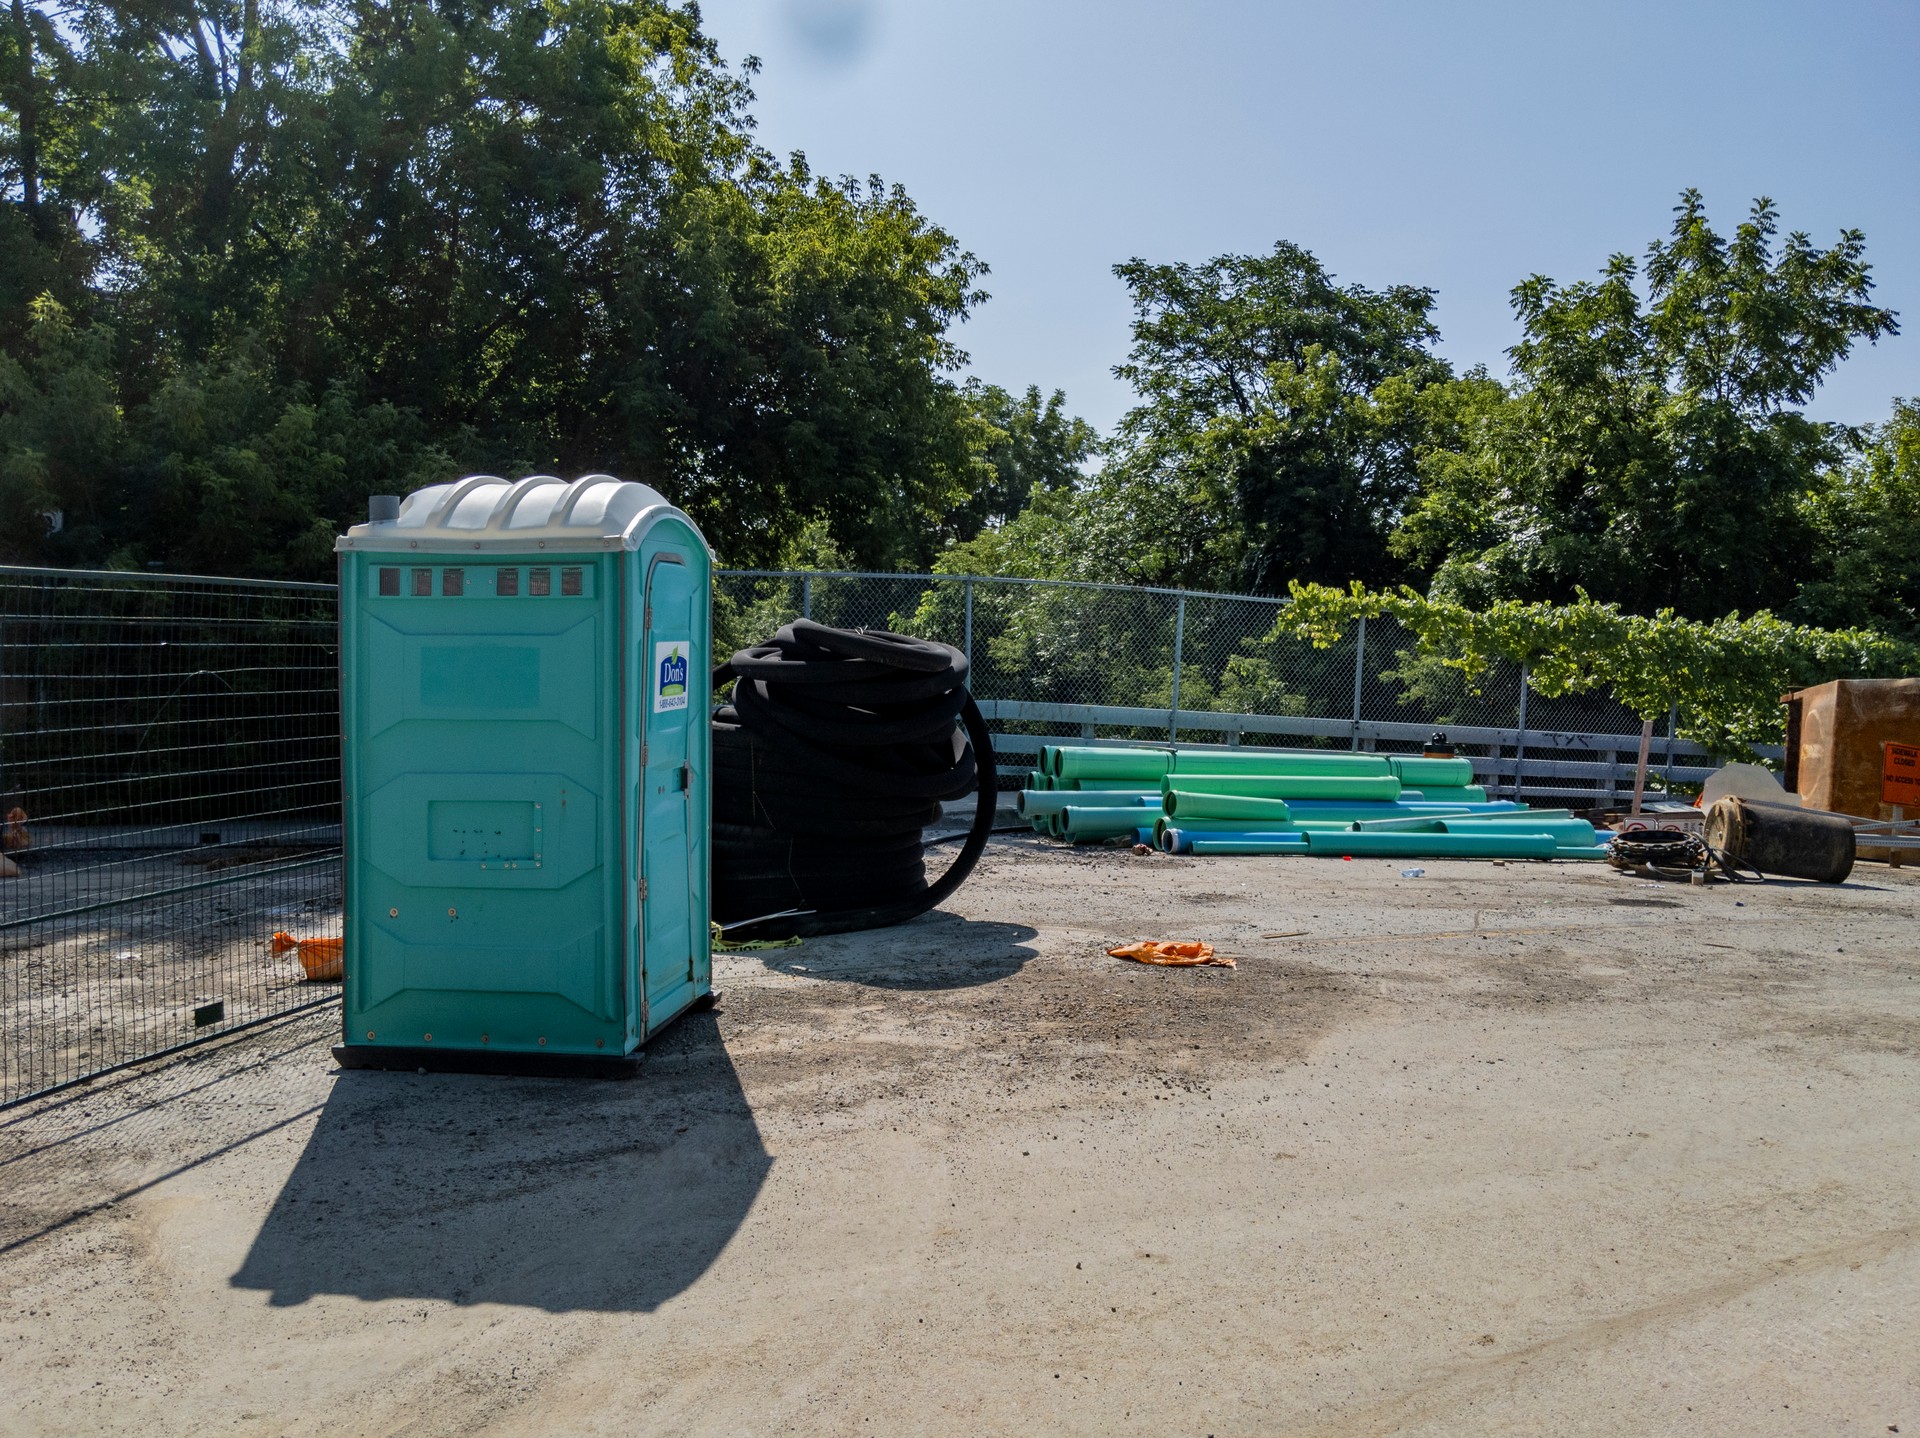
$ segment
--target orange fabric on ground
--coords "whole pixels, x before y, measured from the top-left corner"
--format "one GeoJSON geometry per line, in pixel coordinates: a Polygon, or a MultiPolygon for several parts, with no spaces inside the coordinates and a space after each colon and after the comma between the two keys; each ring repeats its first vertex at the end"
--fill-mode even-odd
{"type": "Polygon", "coordinates": [[[272,952],[279,954],[291,949],[298,949],[298,957],[308,980],[337,980],[343,977],[343,940],[338,938],[310,939],[297,939],[284,932],[275,932],[272,942],[272,952]]]}
{"type": "Polygon", "coordinates": [[[1148,964],[1166,966],[1207,966],[1236,967],[1235,960],[1227,957],[1216,957],[1212,945],[1199,941],[1142,941],[1123,947],[1107,950],[1110,956],[1148,964]]]}
{"type": "Polygon", "coordinates": [[[27,818],[26,812],[21,807],[14,807],[6,813],[4,833],[0,833],[0,850],[19,851],[31,847],[32,839],[25,826],[27,818]]]}

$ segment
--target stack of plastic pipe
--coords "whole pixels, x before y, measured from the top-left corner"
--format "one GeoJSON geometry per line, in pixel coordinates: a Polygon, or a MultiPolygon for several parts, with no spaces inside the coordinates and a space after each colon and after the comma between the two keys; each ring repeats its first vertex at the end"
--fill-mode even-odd
{"type": "Polygon", "coordinates": [[[1562,810],[1534,810],[1513,801],[1488,801],[1467,759],[1276,749],[1204,750],[1157,746],[1046,746],[1018,801],[1020,813],[1042,834],[1081,844],[1127,836],[1178,854],[1299,854],[1342,857],[1597,858],[1606,854],[1591,825],[1562,810]]]}

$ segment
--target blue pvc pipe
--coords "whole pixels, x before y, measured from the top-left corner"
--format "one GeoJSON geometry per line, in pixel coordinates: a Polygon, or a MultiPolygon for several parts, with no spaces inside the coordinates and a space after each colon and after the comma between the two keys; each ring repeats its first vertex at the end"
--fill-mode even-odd
{"type": "Polygon", "coordinates": [[[1254,842],[1281,844],[1295,850],[1304,849],[1307,841],[1304,832],[1289,830],[1248,830],[1234,831],[1184,830],[1175,824],[1159,827],[1160,845],[1164,852],[1175,853],[1201,852],[1193,847],[1201,841],[1254,842]]]}
{"type": "Polygon", "coordinates": [[[1557,845],[1551,833],[1519,834],[1438,833],[1328,832],[1315,830],[1307,835],[1310,851],[1316,855],[1339,857],[1445,858],[1450,857],[1499,858],[1552,858],[1557,845]]]}
{"type": "Polygon", "coordinates": [[[1191,852],[1196,855],[1221,855],[1306,854],[1310,852],[1304,835],[1276,835],[1242,838],[1214,835],[1191,840],[1191,852]]]}

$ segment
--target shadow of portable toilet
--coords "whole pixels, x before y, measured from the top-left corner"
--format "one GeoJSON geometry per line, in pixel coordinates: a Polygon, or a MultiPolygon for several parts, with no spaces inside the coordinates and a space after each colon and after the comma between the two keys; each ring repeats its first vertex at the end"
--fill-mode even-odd
{"type": "Polygon", "coordinates": [[[651,488],[600,474],[577,479],[475,477],[369,502],[370,519],[339,540],[345,876],[344,1041],[333,1052],[343,1066],[533,1073],[632,1072],[640,1046],[679,1013],[710,999],[708,811],[711,556],[694,523],[651,488]]]}

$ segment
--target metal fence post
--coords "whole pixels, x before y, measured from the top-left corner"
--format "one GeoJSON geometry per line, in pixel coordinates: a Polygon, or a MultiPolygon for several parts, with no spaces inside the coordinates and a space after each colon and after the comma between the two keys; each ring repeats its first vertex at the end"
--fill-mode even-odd
{"type": "Polygon", "coordinates": [[[1352,713],[1351,748],[1357,752],[1360,747],[1360,729],[1362,710],[1362,692],[1367,623],[1366,616],[1361,615],[1356,628],[1356,650],[1354,666],[1352,713]]]}
{"type": "Polygon", "coordinates": [[[1527,726],[1528,701],[1530,686],[1530,670],[1523,665],[1520,671],[1521,686],[1518,709],[1517,732],[1512,798],[1517,801],[1520,797],[1523,774],[1527,726]]]}
{"type": "Polygon", "coordinates": [[[1186,605],[1186,596],[1183,592],[1177,599],[1176,612],[1176,622],[1173,651],[1173,667],[1170,697],[1169,744],[1176,742],[1183,652],[1186,605]]]}
{"type": "Polygon", "coordinates": [[[802,616],[811,620],[811,575],[802,575],[802,616]]]}
{"type": "Polygon", "coordinates": [[[965,581],[964,594],[964,652],[971,671],[973,652],[974,596],[974,580],[969,576],[965,581]]]}
{"type": "Polygon", "coordinates": [[[1677,724],[1677,712],[1678,708],[1676,699],[1670,706],[1665,762],[1663,773],[1663,785],[1670,799],[1672,795],[1672,777],[1671,773],[1674,761],[1674,749],[1677,724]]]}

